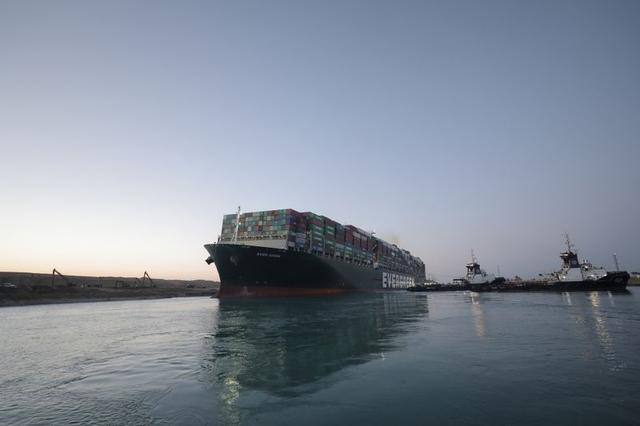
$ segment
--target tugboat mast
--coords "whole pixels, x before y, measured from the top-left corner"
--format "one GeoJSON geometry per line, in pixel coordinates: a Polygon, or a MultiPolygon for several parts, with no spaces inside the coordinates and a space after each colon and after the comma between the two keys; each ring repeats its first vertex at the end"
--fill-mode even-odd
{"type": "Polygon", "coordinates": [[[572,252],[572,249],[573,245],[570,240],[570,237],[568,233],[566,233],[564,234],[565,238],[565,241],[567,246],[567,250],[568,252],[572,252]]]}
{"type": "Polygon", "coordinates": [[[565,240],[567,247],[567,251],[561,254],[560,256],[563,261],[563,268],[568,269],[576,268],[580,268],[580,264],[577,253],[573,249],[573,245],[570,240],[569,234],[565,232],[565,240]]]}

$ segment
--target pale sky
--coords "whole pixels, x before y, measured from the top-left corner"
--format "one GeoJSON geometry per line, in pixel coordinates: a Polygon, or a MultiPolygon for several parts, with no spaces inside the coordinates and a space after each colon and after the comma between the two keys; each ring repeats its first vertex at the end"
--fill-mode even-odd
{"type": "Polygon", "coordinates": [[[157,278],[218,278],[202,246],[219,235],[223,215],[241,205],[244,211],[287,208],[314,212],[370,230],[421,256],[430,272],[443,281],[463,274],[472,247],[487,271],[528,276],[557,269],[565,230],[572,235],[581,256],[612,269],[611,253],[617,252],[623,268],[640,270],[640,2],[636,1],[289,1],[125,1],[4,1],[0,2],[0,270],[46,272],[55,267],[67,274],[142,276],[144,269],[157,278]]]}

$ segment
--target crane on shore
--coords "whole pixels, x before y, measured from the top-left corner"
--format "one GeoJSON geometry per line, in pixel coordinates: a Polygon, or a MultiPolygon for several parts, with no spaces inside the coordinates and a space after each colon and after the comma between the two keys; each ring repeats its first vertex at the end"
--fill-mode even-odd
{"type": "Polygon", "coordinates": [[[71,280],[54,268],[52,271],[51,282],[51,287],[55,287],[55,278],[56,274],[64,280],[68,288],[69,287],[74,287],[77,285],[71,281],[71,280]]]}
{"type": "MultiPolygon", "coordinates": [[[[155,284],[153,280],[149,275],[147,271],[144,271],[143,277],[139,278],[135,277],[133,282],[124,280],[116,280],[115,285],[116,288],[155,288],[155,284]],[[146,285],[144,284],[149,283],[146,285]]],[[[129,277],[127,280],[131,280],[129,277]]]]}
{"type": "Polygon", "coordinates": [[[148,281],[149,285],[149,287],[153,288],[155,287],[155,283],[154,282],[146,271],[145,270],[141,281],[143,288],[146,280],[148,281]]]}

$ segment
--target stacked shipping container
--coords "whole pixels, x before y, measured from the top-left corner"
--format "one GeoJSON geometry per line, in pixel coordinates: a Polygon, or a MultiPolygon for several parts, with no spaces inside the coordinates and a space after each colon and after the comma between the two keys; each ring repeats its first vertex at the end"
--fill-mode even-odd
{"type": "MultiPolygon", "coordinates": [[[[240,215],[240,223],[237,237],[238,241],[273,239],[274,240],[286,240],[288,248],[305,248],[307,236],[306,233],[307,227],[303,216],[297,211],[290,209],[245,213],[240,215]]],[[[233,241],[235,232],[237,215],[224,215],[222,233],[220,237],[220,242],[228,242],[233,241]]]]}
{"type": "MultiPolygon", "coordinates": [[[[283,209],[240,214],[237,239],[240,242],[250,240],[286,240],[286,247],[291,250],[311,252],[365,265],[378,265],[392,270],[412,274],[425,268],[423,262],[406,251],[375,237],[369,233],[351,225],[343,225],[326,217],[309,212],[300,213],[292,209],[283,209]]],[[[224,215],[220,242],[230,242],[234,240],[236,224],[236,214],[224,215]]]]}

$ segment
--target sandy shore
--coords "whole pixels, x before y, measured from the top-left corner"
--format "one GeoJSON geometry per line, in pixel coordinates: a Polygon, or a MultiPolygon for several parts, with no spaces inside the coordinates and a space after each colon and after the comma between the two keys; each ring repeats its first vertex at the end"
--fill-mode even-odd
{"type": "Polygon", "coordinates": [[[151,282],[142,282],[139,278],[123,277],[108,277],[66,276],[62,278],[57,276],[52,280],[52,274],[46,274],[19,272],[0,272],[0,306],[15,306],[43,304],[148,299],[215,295],[219,286],[217,282],[202,280],[177,280],[155,279],[151,282]]]}
{"type": "Polygon", "coordinates": [[[53,289],[47,288],[34,291],[23,289],[0,289],[0,307],[45,304],[114,301],[184,297],[211,296],[216,295],[216,290],[212,289],[118,289],[53,289]]]}

